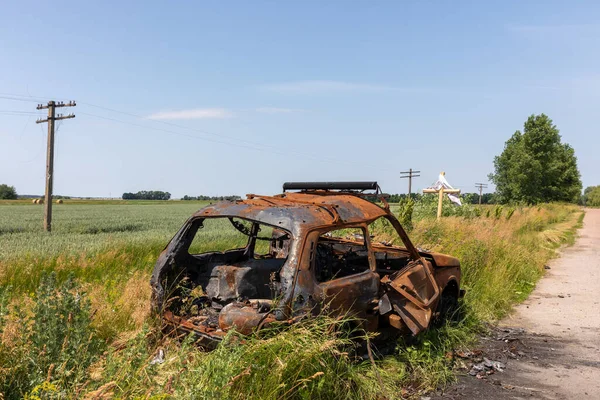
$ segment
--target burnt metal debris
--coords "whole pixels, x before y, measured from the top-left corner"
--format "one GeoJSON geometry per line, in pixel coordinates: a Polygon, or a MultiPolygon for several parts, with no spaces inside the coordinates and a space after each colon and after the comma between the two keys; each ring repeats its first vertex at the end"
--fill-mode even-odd
{"type": "Polygon", "coordinates": [[[380,331],[384,339],[404,334],[415,335],[449,312],[463,293],[460,289],[461,270],[459,261],[453,257],[437,253],[417,250],[383,198],[376,182],[289,182],[284,184],[284,193],[273,196],[248,194],[246,200],[226,201],[204,207],[191,216],[166,247],[159,257],[152,274],[153,307],[167,325],[179,332],[195,333],[201,346],[210,350],[220,342],[228,330],[234,328],[244,334],[249,334],[272,323],[291,324],[300,319],[326,311],[334,315],[353,315],[366,331],[380,331]],[[246,242],[224,251],[194,252],[190,247],[201,229],[211,221],[220,221],[242,236],[246,242]],[[387,242],[375,243],[368,225],[382,218],[393,227],[403,246],[395,246],[387,242]],[[367,200],[376,196],[382,205],[367,200]]]}

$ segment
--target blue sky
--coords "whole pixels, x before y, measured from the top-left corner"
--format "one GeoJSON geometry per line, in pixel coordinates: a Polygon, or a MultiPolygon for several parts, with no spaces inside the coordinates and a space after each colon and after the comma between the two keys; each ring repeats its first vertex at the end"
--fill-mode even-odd
{"type": "Polygon", "coordinates": [[[420,189],[435,181],[440,170],[446,171],[448,181],[465,192],[475,192],[474,182],[487,182],[487,174],[493,170],[493,157],[502,151],[504,143],[532,113],[547,113],[561,131],[563,139],[575,148],[584,186],[600,184],[597,176],[600,141],[597,125],[600,95],[600,2],[505,1],[487,2],[405,1],[319,1],[141,2],[4,2],[0,18],[0,183],[12,184],[24,195],[44,192],[46,125],[36,125],[36,101],[76,99],[78,106],[61,112],[74,112],[78,117],[60,123],[56,141],[54,192],[58,194],[119,197],[124,191],[165,190],[176,196],[205,194],[212,195],[279,192],[284,180],[378,180],[385,192],[406,192],[407,181],[399,179],[399,172],[410,168],[422,170],[413,187],[420,189]]]}

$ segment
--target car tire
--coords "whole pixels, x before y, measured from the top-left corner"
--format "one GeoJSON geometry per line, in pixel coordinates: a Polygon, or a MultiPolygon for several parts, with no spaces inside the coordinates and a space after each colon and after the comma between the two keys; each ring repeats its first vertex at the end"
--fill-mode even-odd
{"type": "Polygon", "coordinates": [[[443,326],[447,322],[457,322],[461,319],[460,316],[460,307],[458,297],[454,291],[448,288],[443,291],[440,300],[436,309],[434,320],[434,326],[439,327],[443,326]]]}

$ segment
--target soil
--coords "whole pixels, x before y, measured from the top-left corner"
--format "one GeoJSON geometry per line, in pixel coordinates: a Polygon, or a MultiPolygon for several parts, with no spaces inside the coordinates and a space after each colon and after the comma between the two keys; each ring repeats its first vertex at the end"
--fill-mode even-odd
{"type": "Polygon", "coordinates": [[[587,209],[583,226],[574,246],[564,249],[560,257],[549,263],[546,273],[528,299],[516,307],[513,313],[479,341],[479,345],[471,353],[457,352],[458,364],[463,366],[457,383],[444,391],[430,396],[434,399],[600,399],[600,209],[587,209]],[[501,362],[490,369],[494,361],[501,362]]]}

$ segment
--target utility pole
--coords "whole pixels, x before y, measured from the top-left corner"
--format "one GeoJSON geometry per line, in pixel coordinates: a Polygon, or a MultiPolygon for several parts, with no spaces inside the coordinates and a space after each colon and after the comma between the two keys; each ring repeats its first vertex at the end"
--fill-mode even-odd
{"type": "Polygon", "coordinates": [[[48,109],[48,115],[47,119],[38,119],[35,123],[48,123],[47,153],[46,172],[46,182],[44,202],[44,231],[51,232],[52,210],[53,171],[54,161],[54,145],[55,121],[60,120],[74,118],[75,114],[71,114],[64,116],[61,114],[56,115],[55,110],[58,107],[72,107],[76,106],[75,101],[70,101],[69,103],[49,101],[47,105],[38,104],[37,110],[48,109]]]}
{"type": "Polygon", "coordinates": [[[413,171],[411,167],[408,171],[400,172],[401,175],[400,178],[408,178],[408,197],[411,198],[412,188],[412,178],[415,177],[415,178],[421,176],[419,175],[420,171],[413,171]]]}
{"type": "Polygon", "coordinates": [[[479,190],[479,205],[483,204],[482,203],[482,191],[485,187],[486,189],[488,185],[483,183],[476,183],[475,185],[479,190]]]}

